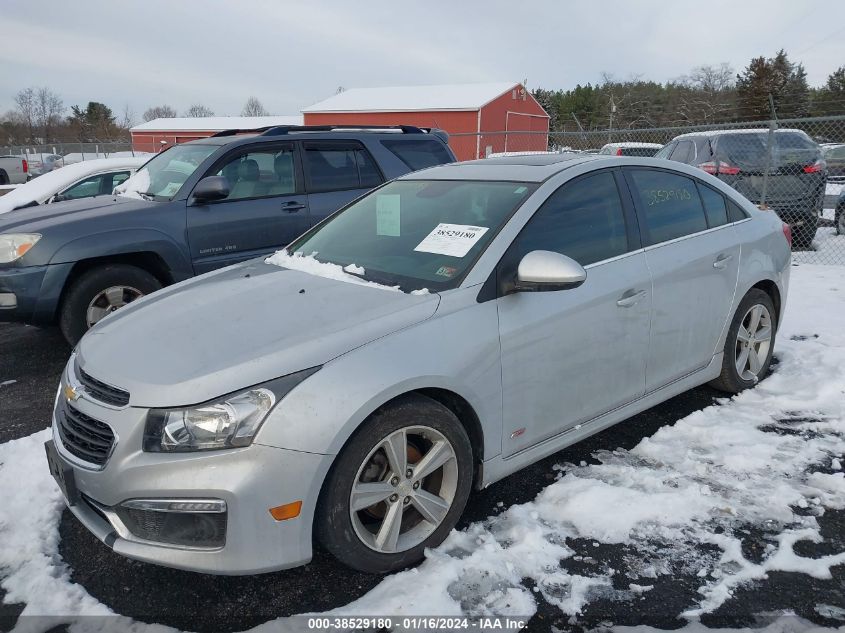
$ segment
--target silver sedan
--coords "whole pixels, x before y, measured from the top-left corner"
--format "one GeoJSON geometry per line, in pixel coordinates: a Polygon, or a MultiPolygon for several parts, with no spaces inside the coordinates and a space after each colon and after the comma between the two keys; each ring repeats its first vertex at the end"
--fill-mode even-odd
{"type": "Polygon", "coordinates": [[[383,185],[311,229],[282,252],[225,268],[157,292],[100,321],[81,341],[62,376],[47,453],[50,466],[75,516],[109,547],[137,560],[210,573],[247,574],[301,565],[310,559],[315,538],[345,564],[369,572],[386,572],[414,564],[453,529],[473,488],[482,488],[527,465],[692,387],[709,382],[731,394],[752,386],[767,374],[787,292],[790,258],[789,231],[773,212],[760,211],[721,181],[689,166],[652,159],[560,154],[474,161],[426,169],[383,185]]]}

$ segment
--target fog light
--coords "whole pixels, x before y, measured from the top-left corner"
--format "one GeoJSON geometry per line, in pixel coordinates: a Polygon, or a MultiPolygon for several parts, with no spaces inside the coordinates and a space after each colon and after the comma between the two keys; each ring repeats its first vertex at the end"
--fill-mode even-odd
{"type": "Polygon", "coordinates": [[[15,293],[0,293],[0,308],[13,308],[17,307],[17,301],[15,293]]]}
{"type": "Polygon", "coordinates": [[[225,543],[227,520],[227,508],[224,500],[142,500],[127,501],[113,509],[129,531],[138,538],[149,541],[180,546],[207,548],[221,548],[225,543]]]}

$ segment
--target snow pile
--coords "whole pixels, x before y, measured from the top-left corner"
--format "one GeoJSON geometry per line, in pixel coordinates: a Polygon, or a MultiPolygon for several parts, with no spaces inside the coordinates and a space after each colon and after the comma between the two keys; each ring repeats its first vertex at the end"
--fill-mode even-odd
{"type": "Polygon", "coordinates": [[[305,256],[300,253],[288,254],[287,250],[280,250],[267,258],[264,262],[285,268],[307,273],[315,276],[392,291],[400,291],[399,286],[388,286],[365,280],[355,275],[365,275],[365,268],[351,264],[344,267],[336,264],[320,262],[312,255],[305,256]]]}
{"type": "MultiPolygon", "coordinates": [[[[831,566],[845,563],[845,552],[832,552],[814,559],[798,555],[795,546],[801,541],[822,541],[818,520],[828,509],[845,508],[845,402],[842,379],[845,374],[845,332],[840,325],[845,303],[842,268],[805,265],[794,268],[787,314],[778,336],[777,353],[780,361],[774,374],[752,390],[695,413],[641,441],[633,450],[600,451],[595,465],[560,465],[559,478],[530,502],[518,505],[452,535],[417,568],[387,577],[369,593],[333,613],[346,614],[529,616],[536,612],[538,594],[565,613],[575,615],[596,598],[630,600],[651,589],[652,579],[678,572],[700,580],[698,600],[684,614],[692,620],[730,600],[735,589],[774,570],[793,571],[817,578],[829,578],[831,566]],[[579,561],[570,539],[587,539],[595,545],[625,543],[625,569],[578,573],[567,571],[568,561],[579,561]],[[743,555],[743,537],[751,529],[762,535],[767,544],[757,561],[743,555]],[[624,590],[613,587],[612,579],[625,573],[624,590]]],[[[71,619],[76,614],[109,612],[77,585],[72,584],[58,555],[58,530],[62,502],[46,468],[42,445],[48,431],[0,446],[0,490],[13,491],[0,506],[0,565],[7,602],[27,602],[26,613],[55,614],[71,619]]],[[[346,275],[350,283],[365,283],[337,268],[307,258],[275,255],[272,262],[327,276],[346,275]]],[[[257,627],[269,631],[290,624],[281,620],[257,627]]],[[[792,630],[799,618],[790,618],[790,626],[770,631],[792,630]]],[[[694,622],[682,630],[701,631],[694,622]]],[[[650,628],[619,629],[647,632],[650,628]]],[[[145,625],[132,623],[139,632],[145,625]]]]}
{"type": "Polygon", "coordinates": [[[140,194],[148,192],[151,182],[150,175],[148,170],[145,168],[136,172],[131,177],[115,188],[114,193],[121,196],[126,197],[140,199],[146,199],[140,194]]]}

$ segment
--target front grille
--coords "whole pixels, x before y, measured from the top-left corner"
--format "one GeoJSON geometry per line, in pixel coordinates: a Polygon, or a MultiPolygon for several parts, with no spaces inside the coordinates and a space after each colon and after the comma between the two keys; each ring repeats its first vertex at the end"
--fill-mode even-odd
{"type": "Polygon", "coordinates": [[[106,404],[114,406],[124,406],[129,403],[130,395],[127,391],[112,386],[102,382],[94,378],[77,366],[77,377],[87,393],[97,400],[106,404]]]}
{"type": "Polygon", "coordinates": [[[56,413],[56,421],[60,439],[65,449],[73,455],[87,462],[100,466],[104,465],[111,451],[115,439],[112,430],[108,425],[82,413],[70,405],[64,398],[60,398],[56,413]]]}

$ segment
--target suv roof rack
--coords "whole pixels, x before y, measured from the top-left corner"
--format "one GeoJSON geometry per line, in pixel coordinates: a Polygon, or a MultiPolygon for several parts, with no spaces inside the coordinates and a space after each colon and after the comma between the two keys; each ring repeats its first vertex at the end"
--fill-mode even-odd
{"type": "Polygon", "coordinates": [[[323,132],[339,130],[348,131],[358,131],[377,132],[381,131],[398,132],[405,134],[422,134],[435,133],[440,131],[433,128],[421,128],[416,126],[404,125],[391,126],[387,125],[351,125],[291,125],[269,126],[251,129],[233,129],[225,130],[215,133],[211,137],[225,137],[240,134],[257,134],[263,136],[274,136],[285,135],[292,132],[323,132]]]}

